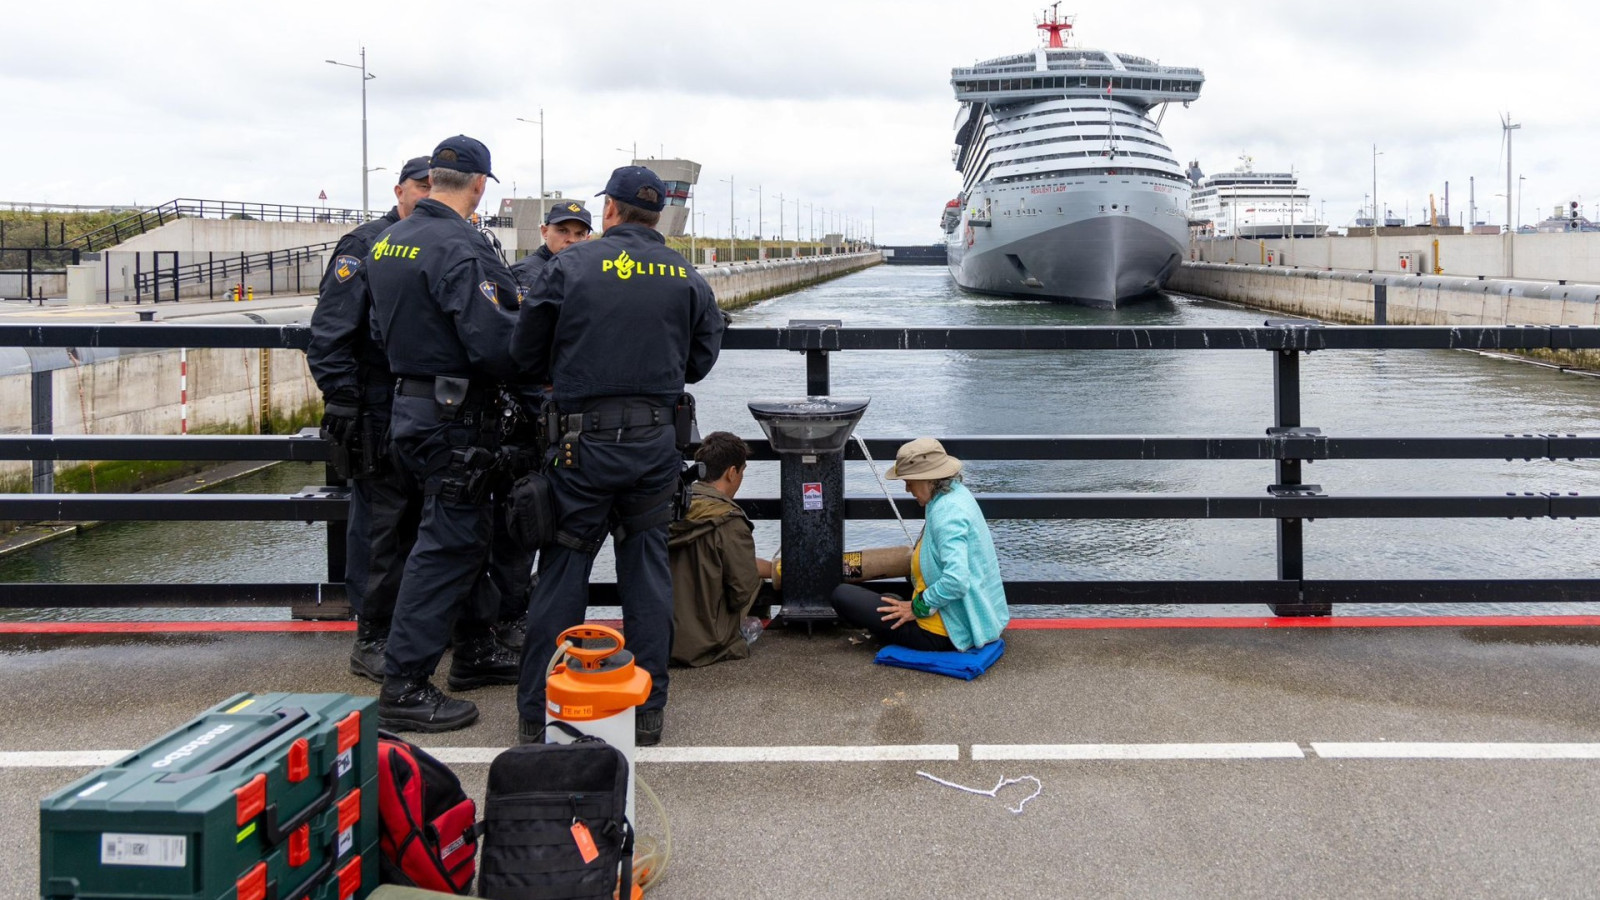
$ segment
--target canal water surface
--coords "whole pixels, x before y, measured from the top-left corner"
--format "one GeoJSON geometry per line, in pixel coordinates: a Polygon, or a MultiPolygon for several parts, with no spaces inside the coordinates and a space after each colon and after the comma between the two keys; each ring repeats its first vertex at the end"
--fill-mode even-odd
{"type": "MultiPolygon", "coordinates": [[[[1271,423],[1271,357],[1266,351],[873,351],[836,353],[830,358],[833,395],[872,398],[858,431],[870,439],[928,435],[1261,434],[1271,423]]],[[[1302,421],[1330,435],[1479,435],[1600,432],[1600,380],[1459,351],[1343,351],[1312,353],[1302,358],[1302,421]]],[[[1322,520],[1306,523],[1306,574],[1310,579],[1595,577],[1600,521],[1404,520],[1322,520]]],[[[108,525],[0,561],[0,581],[316,581],[326,569],[323,526],[292,523],[127,523],[108,525]]],[[[1266,314],[1178,294],[1112,311],[972,295],[957,290],[942,268],[883,266],[735,312],[735,325],[778,327],[793,318],[832,318],[854,327],[1121,325],[1254,326],[1266,314]]],[[[1114,520],[992,523],[1007,579],[1263,579],[1275,577],[1275,531],[1271,521],[1114,520]]],[[[967,465],[966,483],[977,492],[1128,492],[1250,494],[1263,491],[1275,473],[1270,461],[972,461],[967,465]]],[[[1334,494],[1404,493],[1600,492],[1600,461],[1322,461],[1306,466],[1305,479],[1334,494]]],[[[708,380],[695,387],[702,431],[729,430],[750,438],[761,434],[745,405],[751,399],[791,398],[804,393],[805,369],[801,354],[773,351],[726,351],[708,380]]],[[[1340,614],[1595,612],[1591,604],[1339,607],[1340,614]]],[[[247,493],[287,493],[321,481],[321,466],[284,464],[219,489],[247,493]]],[[[1018,609],[1024,615],[1255,615],[1261,606],[1018,609]]],[[[908,536],[892,521],[849,523],[847,547],[905,544],[908,536]]],[[[776,496],[777,463],[753,463],[744,490],[746,496],[776,496]]],[[[867,463],[847,463],[847,494],[872,496],[881,490],[867,463]]],[[[758,550],[767,556],[779,549],[777,522],[757,524],[758,550]]],[[[142,612],[144,618],[196,618],[196,610],[142,612]]],[[[609,548],[596,566],[598,579],[611,579],[609,548]]],[[[236,610],[225,615],[279,617],[284,611],[236,610]]],[[[72,614],[97,618],[131,618],[121,610],[72,614]]],[[[56,618],[43,610],[10,614],[13,618],[56,618]]]]}

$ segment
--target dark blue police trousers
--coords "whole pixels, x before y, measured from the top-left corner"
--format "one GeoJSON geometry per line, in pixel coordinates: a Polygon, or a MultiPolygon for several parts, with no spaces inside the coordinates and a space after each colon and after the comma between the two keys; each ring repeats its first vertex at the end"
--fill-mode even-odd
{"type": "MultiPolygon", "coordinates": [[[[663,496],[648,512],[663,511],[671,504],[669,490],[683,467],[671,426],[627,428],[619,441],[615,432],[588,432],[580,438],[578,467],[551,469],[550,477],[560,516],[560,529],[584,540],[601,541],[606,536],[614,508],[631,509],[663,496]]],[[[659,526],[628,535],[614,547],[626,646],[654,682],[644,710],[664,709],[668,690],[668,663],[673,636],[671,579],[667,551],[667,526],[664,520],[659,526]]],[[[561,632],[584,621],[588,604],[588,584],[596,555],[553,543],[540,549],[538,573],[529,606],[518,699],[522,719],[544,722],[546,669],[561,632]]]]}
{"type": "Polygon", "coordinates": [[[454,450],[479,443],[479,413],[466,413],[459,422],[443,422],[431,397],[395,396],[391,429],[393,458],[424,490],[417,539],[406,561],[386,649],[386,676],[413,678],[431,676],[447,646],[463,612],[467,613],[460,625],[485,628],[494,620],[492,611],[485,618],[478,582],[483,572],[491,536],[491,505],[487,498],[481,503],[448,502],[438,492],[454,450]]]}
{"type": "MultiPolygon", "coordinates": [[[[358,618],[383,632],[389,628],[404,566],[416,537],[422,502],[420,489],[407,472],[390,456],[376,474],[350,479],[351,495],[346,532],[345,586],[348,603],[358,618]]],[[[393,391],[392,379],[369,382],[363,389],[364,438],[385,436],[389,429],[393,391]]]]}

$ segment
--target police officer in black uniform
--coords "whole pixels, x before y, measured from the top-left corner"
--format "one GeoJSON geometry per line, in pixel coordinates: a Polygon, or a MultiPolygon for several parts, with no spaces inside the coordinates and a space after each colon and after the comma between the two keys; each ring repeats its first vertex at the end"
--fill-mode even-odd
{"type": "MultiPolygon", "coordinates": [[[[532,587],[533,551],[522,548],[505,530],[505,491],[499,491],[495,498],[495,528],[490,550],[486,584],[480,585],[495,598],[497,619],[493,629],[503,645],[520,653],[525,639],[525,620],[532,587]]],[[[592,230],[591,213],[578,202],[568,200],[553,206],[547,211],[540,229],[542,246],[509,267],[521,294],[530,289],[547,262],[567,247],[588,240],[592,230]]],[[[507,396],[522,407],[521,426],[525,433],[510,436],[513,441],[521,441],[529,451],[535,445],[540,409],[549,392],[544,385],[511,385],[507,396]]],[[[508,472],[502,484],[521,472],[508,472]]]]}
{"type": "Polygon", "coordinates": [[[700,381],[712,369],[720,349],[725,322],[709,286],[685,258],[668,248],[655,226],[667,195],[664,183],[646,167],[631,166],[615,169],[604,191],[603,238],[572,246],[548,261],[520,309],[511,352],[530,377],[552,384],[559,426],[553,438],[550,478],[560,514],[556,542],[540,549],[539,572],[529,609],[518,703],[524,741],[544,723],[545,670],[560,631],[583,622],[588,602],[587,584],[596,551],[614,527],[618,582],[628,648],[653,679],[653,688],[636,721],[636,739],[641,746],[659,743],[667,695],[667,667],[672,637],[672,592],[666,545],[672,495],[683,467],[676,444],[673,412],[685,384],[700,381]]]}
{"type": "Polygon", "coordinates": [[[516,682],[517,658],[500,648],[486,624],[470,635],[461,633],[462,613],[483,570],[491,530],[488,485],[495,456],[498,385],[516,374],[507,348],[516,318],[500,304],[515,301],[516,282],[484,236],[466,219],[481,201],[491,171],[489,150],[473,138],[458,136],[444,140],[431,156],[431,197],[418,202],[412,216],[392,227],[373,248],[367,262],[375,320],[396,381],[391,430],[393,457],[423,488],[422,516],[416,543],[406,562],[386,652],[386,674],[377,707],[381,725],[395,731],[445,732],[470,725],[479,715],[474,703],[446,696],[429,680],[455,628],[455,651],[448,682],[452,690],[516,682]]]}
{"type": "Polygon", "coordinates": [[[418,200],[429,195],[429,157],[406,160],[395,188],[396,205],[383,216],[360,225],[340,240],[320,285],[320,298],[310,321],[312,336],[306,359],[325,401],[321,435],[335,447],[335,467],[350,483],[351,496],[346,537],[345,585],[348,601],[359,622],[349,664],[351,673],[382,683],[385,645],[404,563],[414,541],[421,499],[413,481],[387,460],[387,437],[394,380],[385,355],[372,336],[364,259],[381,233],[410,214],[418,200]]]}

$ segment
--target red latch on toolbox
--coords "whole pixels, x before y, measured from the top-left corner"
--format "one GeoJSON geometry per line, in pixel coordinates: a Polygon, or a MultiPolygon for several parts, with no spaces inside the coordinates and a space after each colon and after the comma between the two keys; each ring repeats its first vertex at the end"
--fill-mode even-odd
{"type": "Polygon", "coordinates": [[[290,784],[297,783],[308,777],[310,772],[309,751],[307,739],[301,738],[294,741],[290,746],[287,758],[287,779],[290,784]]]}
{"type": "Polygon", "coordinates": [[[288,860],[290,867],[298,867],[303,865],[310,859],[310,827],[307,823],[291,833],[288,848],[288,860]]]}
{"type": "Polygon", "coordinates": [[[237,880],[236,891],[238,900],[265,900],[267,889],[267,866],[265,862],[259,862],[243,876],[237,880]]]}
{"type": "Polygon", "coordinates": [[[359,711],[353,711],[337,725],[338,734],[337,749],[340,754],[359,744],[361,727],[359,711]]]}
{"type": "Polygon", "coordinates": [[[343,832],[360,820],[360,808],[361,792],[358,788],[353,790],[338,802],[338,831],[343,832]]]}
{"type": "Polygon", "coordinates": [[[361,859],[359,853],[338,872],[339,889],[338,894],[339,900],[347,900],[357,892],[361,885],[361,859]]]}
{"type": "Polygon", "coordinates": [[[267,779],[265,774],[258,774],[242,787],[235,789],[237,809],[236,824],[241,826],[248,822],[265,809],[267,779]]]}

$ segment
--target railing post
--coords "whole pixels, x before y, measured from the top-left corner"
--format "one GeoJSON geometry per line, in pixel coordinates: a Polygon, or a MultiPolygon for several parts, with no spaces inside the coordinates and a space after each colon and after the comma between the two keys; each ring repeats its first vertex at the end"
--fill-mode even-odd
{"type": "MultiPolygon", "coordinates": [[[[33,434],[53,434],[53,371],[49,369],[40,370],[36,368],[31,372],[31,425],[33,434]]],[[[35,458],[32,462],[32,492],[39,494],[54,493],[54,465],[52,460],[35,458]]],[[[37,367],[40,362],[29,352],[30,361],[37,367]]]]}
{"type": "MultiPolygon", "coordinates": [[[[1273,352],[1273,378],[1274,428],[1269,433],[1291,433],[1301,429],[1300,350],[1285,348],[1273,352]]],[[[1277,578],[1298,583],[1304,581],[1304,539],[1302,518],[1280,518],[1276,519],[1277,578]]],[[[1302,486],[1302,460],[1281,458],[1276,461],[1276,483],[1269,489],[1276,495],[1292,494],[1302,486]]],[[[1331,604],[1270,604],[1271,611],[1278,616],[1310,616],[1331,615],[1331,604]]]]}
{"type": "Polygon", "coordinates": [[[1373,317],[1375,325],[1387,325],[1386,309],[1387,303],[1387,286],[1374,280],[1373,288],[1374,310],[1373,317]]]}

